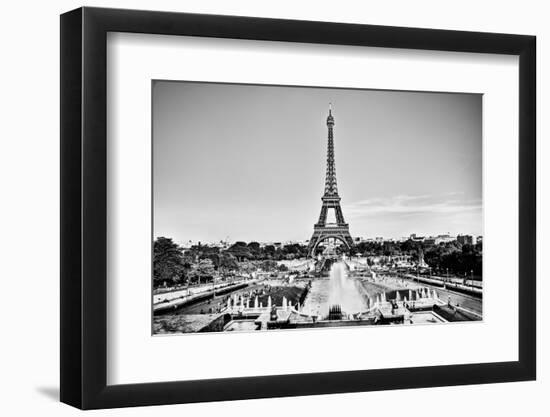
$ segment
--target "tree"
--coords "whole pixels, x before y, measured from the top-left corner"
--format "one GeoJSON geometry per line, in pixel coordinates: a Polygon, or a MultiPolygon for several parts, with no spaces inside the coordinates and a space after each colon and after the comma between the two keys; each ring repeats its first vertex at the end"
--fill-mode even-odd
{"type": "Polygon", "coordinates": [[[226,252],[221,255],[220,263],[219,267],[229,271],[237,270],[240,268],[236,259],[232,254],[226,252]]]}
{"type": "Polygon", "coordinates": [[[482,252],[480,246],[467,244],[461,245],[454,242],[450,242],[445,244],[441,244],[430,249],[425,252],[425,259],[426,263],[435,270],[440,272],[449,270],[450,272],[462,275],[470,275],[472,271],[475,276],[482,276],[482,252]]]}
{"type": "Polygon", "coordinates": [[[193,276],[195,280],[199,283],[202,281],[211,280],[214,274],[214,266],[212,260],[208,258],[200,260],[196,266],[193,272],[193,276]]]}
{"type": "Polygon", "coordinates": [[[273,245],[266,245],[264,248],[264,252],[267,254],[272,255],[276,252],[275,246],[273,245]]]}
{"type": "Polygon", "coordinates": [[[183,249],[170,238],[162,237],[158,237],[154,242],[153,267],[153,281],[155,286],[159,286],[169,282],[177,283],[185,280],[185,268],[183,260],[183,249]]]}
{"type": "Polygon", "coordinates": [[[249,247],[247,246],[245,242],[237,242],[231,246],[227,251],[229,253],[236,257],[238,259],[249,259],[253,258],[253,256],[251,252],[249,247]]]}
{"type": "Polygon", "coordinates": [[[261,264],[261,268],[265,271],[271,271],[276,269],[277,267],[277,262],[276,262],[272,260],[264,260],[261,264]]]}
{"type": "Polygon", "coordinates": [[[260,244],[257,242],[252,241],[254,242],[249,242],[248,245],[247,245],[250,250],[254,252],[259,252],[260,250],[260,244]]]}

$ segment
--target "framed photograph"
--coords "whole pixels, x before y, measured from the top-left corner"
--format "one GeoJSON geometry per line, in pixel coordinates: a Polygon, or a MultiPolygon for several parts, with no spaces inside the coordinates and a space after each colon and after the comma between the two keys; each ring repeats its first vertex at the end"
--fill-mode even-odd
{"type": "Polygon", "coordinates": [[[534,380],[536,375],[536,254],[535,37],[531,36],[227,16],[92,8],[81,8],[61,15],[61,401],[85,409],[534,380]]]}

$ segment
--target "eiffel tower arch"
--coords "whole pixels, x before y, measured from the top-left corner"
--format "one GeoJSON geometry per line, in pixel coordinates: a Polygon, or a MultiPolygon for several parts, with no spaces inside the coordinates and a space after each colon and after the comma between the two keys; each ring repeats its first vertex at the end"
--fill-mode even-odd
{"type": "Polygon", "coordinates": [[[348,250],[352,249],[354,245],[353,240],[349,231],[349,225],[345,222],[340,203],[340,197],[338,193],[335,168],[334,141],[333,127],[335,123],[332,114],[332,110],[329,106],[329,114],[327,118],[328,135],[327,154],[327,162],[324,195],[322,197],[322,203],[320,215],[318,220],[314,227],[313,234],[309,242],[308,251],[309,256],[313,256],[318,245],[322,242],[328,239],[335,239],[344,243],[348,250]],[[336,223],[327,223],[328,214],[329,210],[333,210],[335,215],[336,223]]]}

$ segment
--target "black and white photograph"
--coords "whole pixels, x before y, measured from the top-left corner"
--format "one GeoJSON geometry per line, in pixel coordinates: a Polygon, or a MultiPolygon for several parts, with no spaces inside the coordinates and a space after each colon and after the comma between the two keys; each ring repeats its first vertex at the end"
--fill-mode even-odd
{"type": "Polygon", "coordinates": [[[379,90],[152,80],[152,334],[157,335],[216,332],[246,332],[354,326],[419,325],[483,322],[483,253],[482,94],[379,90]]]}
{"type": "Polygon", "coordinates": [[[550,172],[549,119],[540,104],[549,104],[550,27],[544,2],[465,1],[453,5],[432,0],[378,2],[207,0],[104,0],[47,2],[32,0],[4,3],[3,36],[3,196],[2,259],[4,335],[1,348],[2,393],[0,416],[73,416],[92,409],[90,416],[320,417],[404,414],[408,417],[543,416],[550,387],[550,360],[544,360],[550,344],[550,313],[544,298],[550,287],[550,263],[550,215],[550,172]]]}

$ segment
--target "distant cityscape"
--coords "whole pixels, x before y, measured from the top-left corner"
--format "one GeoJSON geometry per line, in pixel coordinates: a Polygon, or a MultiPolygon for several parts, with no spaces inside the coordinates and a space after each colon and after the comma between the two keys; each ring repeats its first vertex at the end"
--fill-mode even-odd
{"type": "MultiPolygon", "coordinates": [[[[466,244],[472,245],[477,244],[481,244],[484,236],[480,235],[475,236],[467,234],[459,234],[454,236],[447,233],[434,236],[427,236],[414,234],[398,238],[386,238],[381,236],[371,237],[357,237],[353,238],[354,244],[365,243],[377,243],[381,244],[388,243],[399,243],[409,241],[416,242],[420,242],[428,246],[434,246],[443,243],[447,243],[455,241],[463,245],[466,244]]],[[[190,240],[177,243],[184,249],[189,249],[196,246],[200,246],[217,247],[223,250],[227,250],[235,243],[239,241],[226,238],[215,241],[194,241],[190,240]]],[[[281,248],[287,245],[292,245],[296,244],[303,245],[309,245],[310,239],[304,240],[272,241],[258,241],[261,248],[272,245],[277,248],[281,248]]]]}

